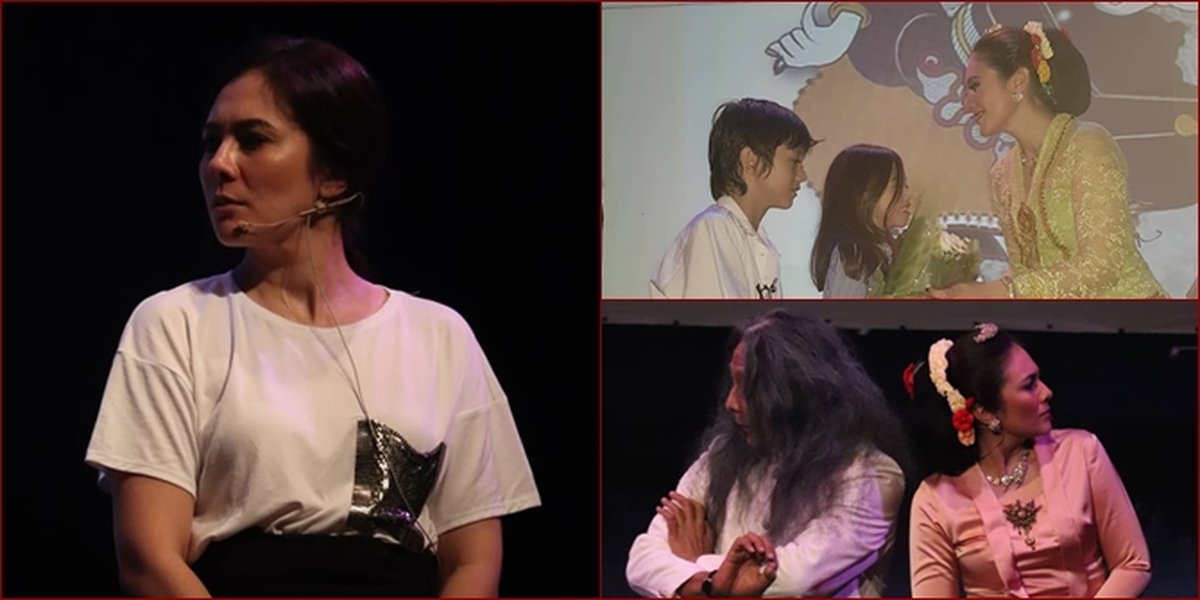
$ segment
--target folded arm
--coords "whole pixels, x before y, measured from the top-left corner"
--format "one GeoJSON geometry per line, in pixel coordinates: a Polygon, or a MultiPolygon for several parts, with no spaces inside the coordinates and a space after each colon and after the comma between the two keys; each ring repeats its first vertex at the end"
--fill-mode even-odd
{"type": "MultiPolygon", "coordinates": [[[[632,589],[640,595],[650,597],[670,597],[678,593],[695,594],[708,572],[716,569],[724,557],[714,554],[701,554],[693,560],[682,558],[671,550],[669,524],[661,508],[653,518],[647,531],[636,538],[630,549],[626,570],[627,581],[632,589]],[[693,584],[690,589],[683,589],[689,581],[693,584]]],[[[700,501],[705,497],[706,489],[705,461],[703,456],[689,467],[676,486],[676,493],[688,498],[700,501]]]]}
{"type": "Polygon", "coordinates": [[[724,557],[716,554],[702,554],[694,560],[685,559],[672,552],[669,542],[668,522],[661,514],[654,517],[648,530],[636,538],[630,550],[626,571],[628,583],[638,594],[649,597],[670,597],[678,593],[686,595],[694,594],[709,571],[716,569],[724,557]],[[687,590],[682,589],[690,580],[694,585],[687,590]]]}
{"type": "MultiPolygon", "coordinates": [[[[874,461],[865,461],[851,471],[828,511],[813,521],[793,539],[784,543],[775,542],[771,552],[777,565],[774,580],[765,591],[766,596],[830,595],[857,580],[881,558],[889,548],[896,516],[903,497],[904,475],[894,461],[884,457],[874,461]]],[[[640,595],[656,597],[693,594],[708,572],[717,570],[727,558],[726,554],[708,553],[689,561],[676,555],[670,549],[667,521],[660,514],[653,519],[647,532],[638,536],[631,549],[626,574],[631,587],[640,595]]],[[[680,482],[680,491],[691,497],[703,497],[703,488],[695,484],[700,468],[694,465],[680,482]]]]}
{"type": "Polygon", "coordinates": [[[878,461],[848,477],[834,504],[825,514],[811,522],[796,538],[775,548],[778,565],[777,577],[766,592],[766,596],[828,596],[839,592],[852,582],[858,580],[890,550],[895,521],[902,501],[904,486],[903,474],[893,460],[878,461]]]}

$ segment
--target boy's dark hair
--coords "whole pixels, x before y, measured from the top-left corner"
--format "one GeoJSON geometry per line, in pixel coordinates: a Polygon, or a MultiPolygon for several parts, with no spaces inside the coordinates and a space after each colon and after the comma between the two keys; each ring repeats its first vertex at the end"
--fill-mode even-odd
{"type": "Polygon", "coordinates": [[[723,103],[714,113],[709,142],[710,188],[714,200],[731,193],[744,194],[748,190],[740,169],[740,155],[743,148],[749,148],[769,171],[773,163],[776,149],[783,145],[806,153],[820,140],[814,140],[803,120],[792,111],[772,101],[750,98],[723,103]]]}

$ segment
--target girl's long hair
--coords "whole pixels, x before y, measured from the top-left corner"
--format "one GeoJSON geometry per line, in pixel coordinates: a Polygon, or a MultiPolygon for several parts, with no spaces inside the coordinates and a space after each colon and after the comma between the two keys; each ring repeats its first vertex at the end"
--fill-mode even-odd
{"type": "Polygon", "coordinates": [[[822,198],[822,215],[811,258],[810,269],[812,278],[818,290],[825,290],[826,277],[834,251],[839,252],[843,268],[850,278],[864,280],[881,267],[887,272],[887,258],[881,246],[892,242],[890,234],[873,223],[874,209],[894,173],[896,178],[895,192],[889,203],[889,208],[903,196],[907,177],[899,154],[888,148],[867,144],[856,144],[839,153],[830,166],[822,198]]]}

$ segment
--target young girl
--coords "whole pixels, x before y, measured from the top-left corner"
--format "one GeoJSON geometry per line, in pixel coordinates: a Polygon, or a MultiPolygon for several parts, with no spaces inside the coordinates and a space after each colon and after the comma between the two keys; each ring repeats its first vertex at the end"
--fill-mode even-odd
{"type": "Polygon", "coordinates": [[[817,289],[822,291],[825,298],[865,298],[882,285],[892,259],[894,239],[889,231],[906,226],[910,217],[911,200],[907,192],[906,177],[902,160],[892,149],[868,144],[857,144],[844,149],[834,160],[828,172],[822,203],[822,216],[811,259],[811,274],[817,289]]]}

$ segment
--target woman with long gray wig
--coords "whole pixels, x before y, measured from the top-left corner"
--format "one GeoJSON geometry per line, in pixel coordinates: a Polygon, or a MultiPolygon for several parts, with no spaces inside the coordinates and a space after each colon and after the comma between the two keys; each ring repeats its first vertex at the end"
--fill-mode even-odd
{"type": "Polygon", "coordinates": [[[714,421],[702,438],[700,454],[659,508],[647,532],[635,539],[627,566],[627,579],[636,592],[649,596],[879,596],[883,588],[883,568],[894,540],[896,515],[903,499],[905,447],[900,425],[880,391],[834,328],[811,316],[778,309],[743,325],[733,333],[727,390],[714,421]]]}

